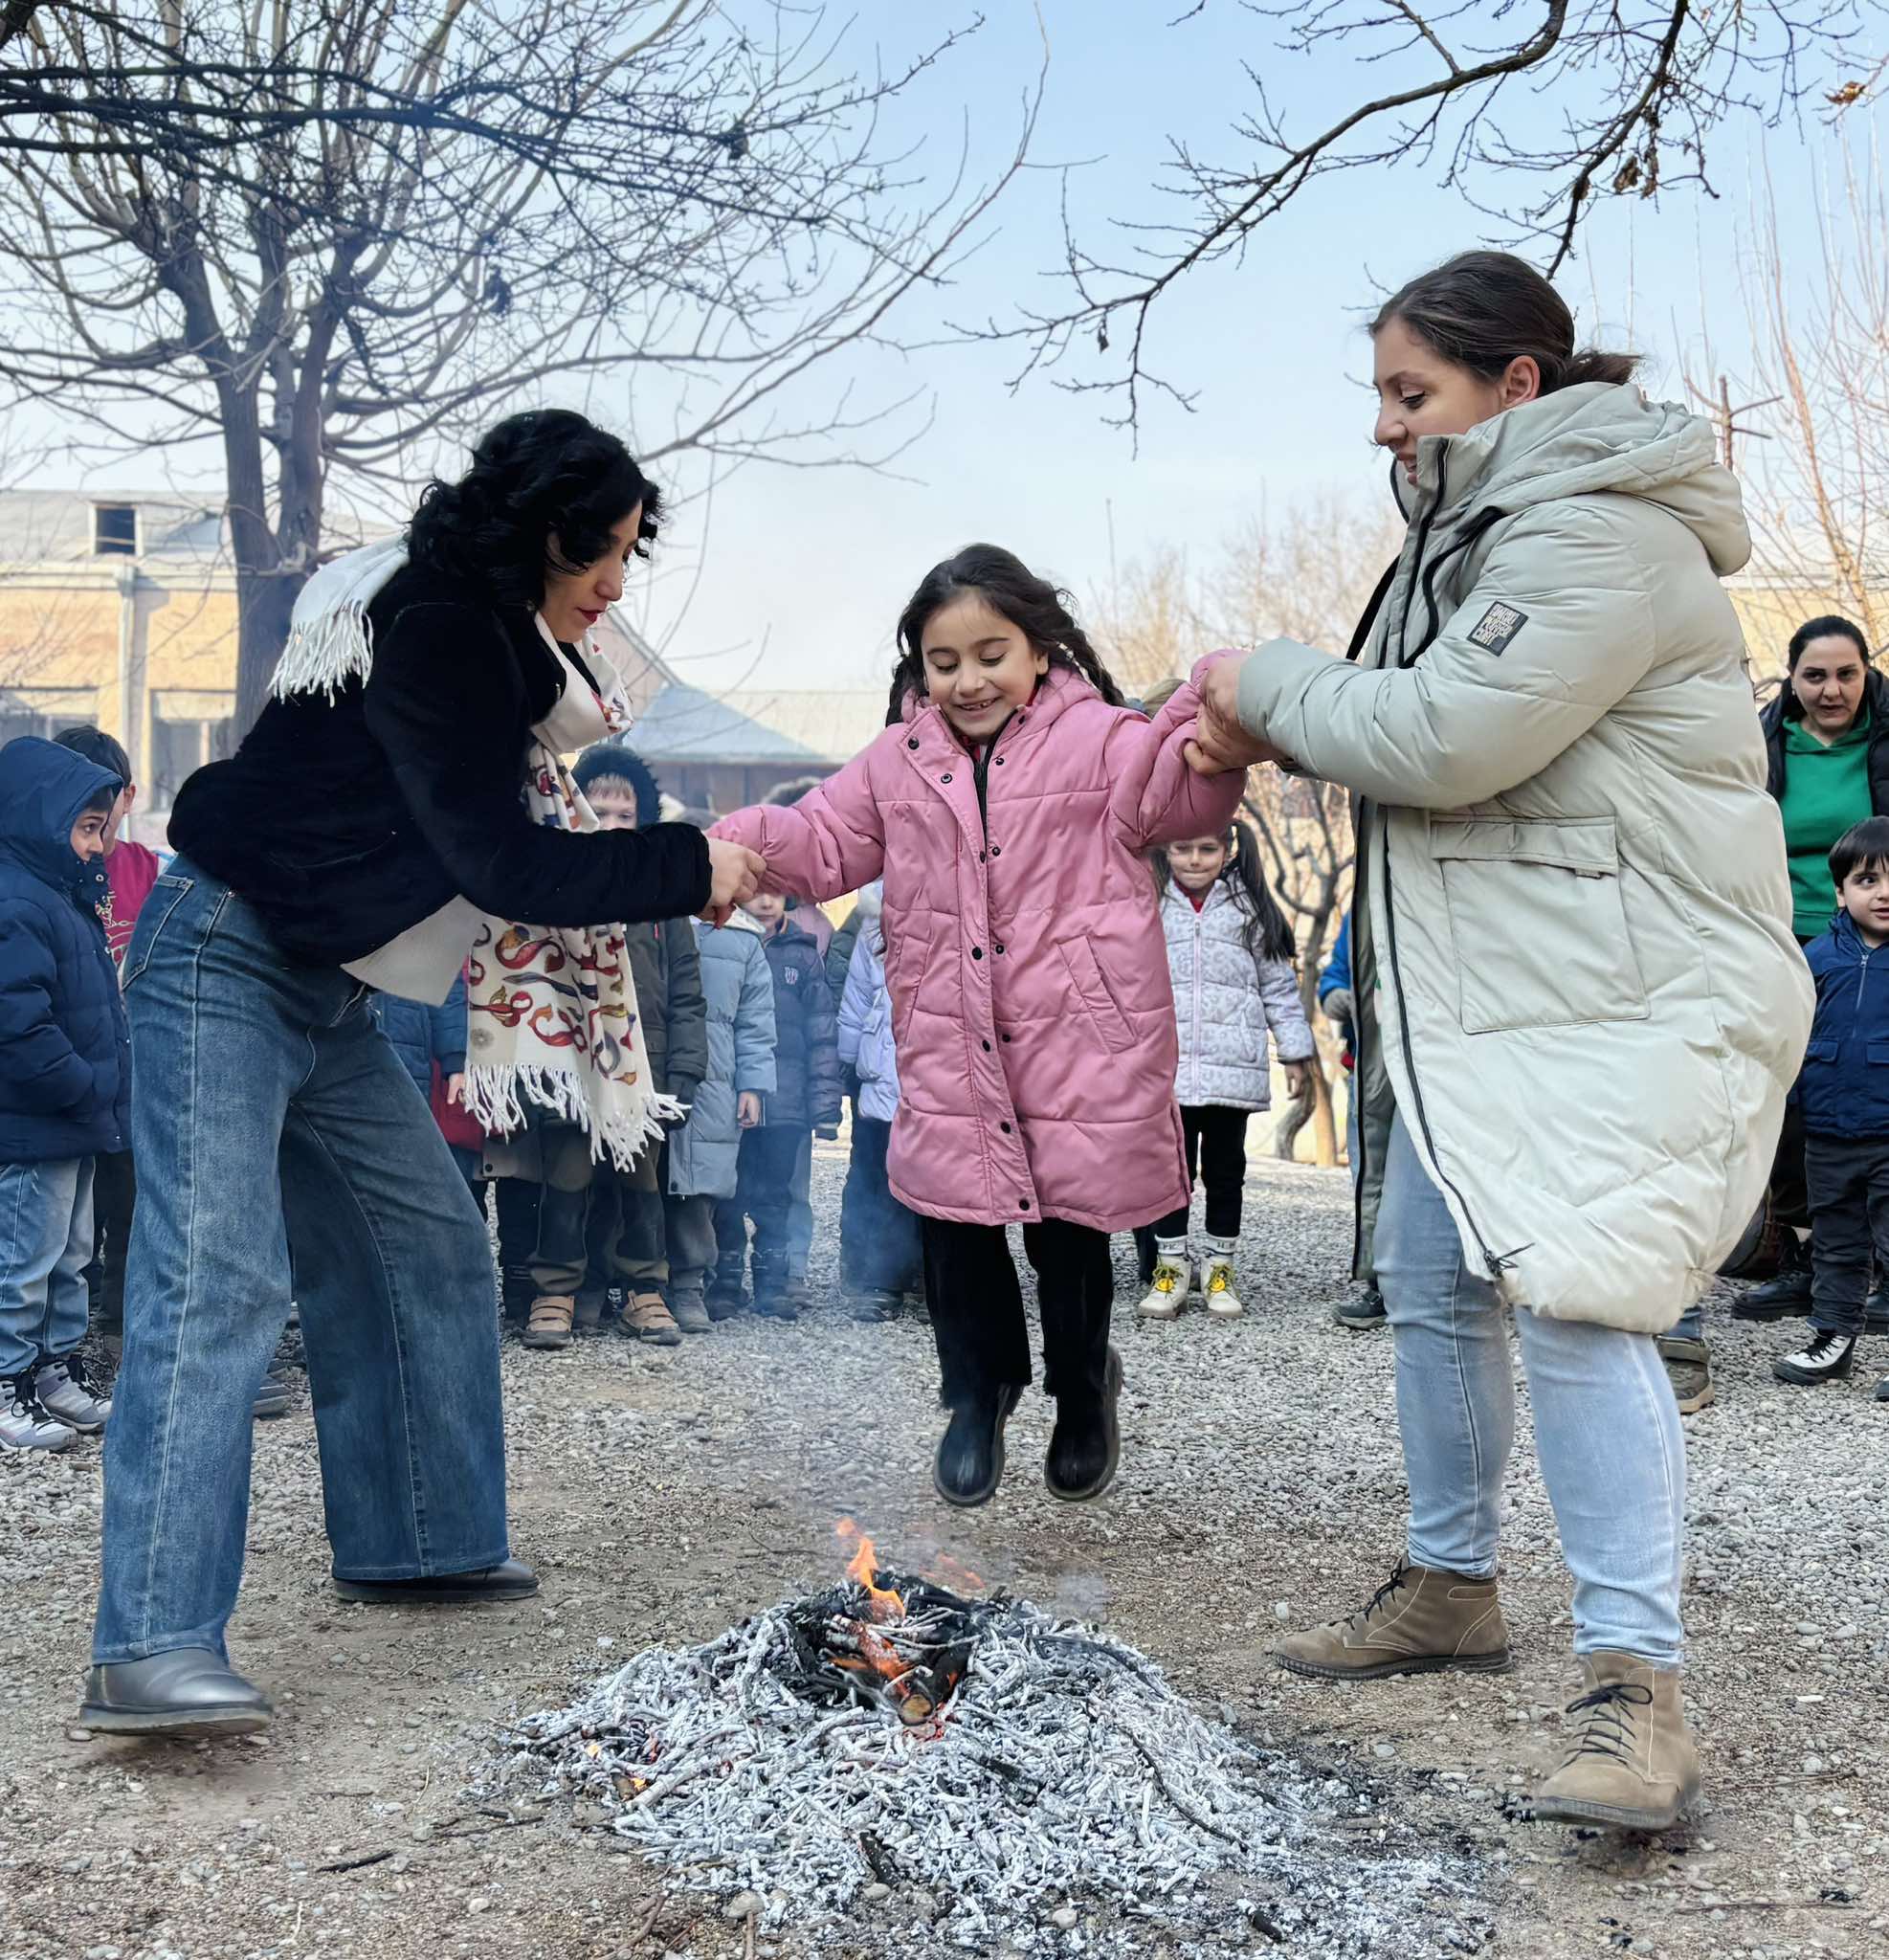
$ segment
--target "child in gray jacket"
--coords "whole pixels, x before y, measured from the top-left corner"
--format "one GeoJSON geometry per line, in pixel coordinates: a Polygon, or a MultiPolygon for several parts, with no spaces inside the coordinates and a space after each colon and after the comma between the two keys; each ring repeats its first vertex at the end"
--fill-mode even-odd
{"type": "MultiPolygon", "coordinates": [[[[1297,1098],[1316,1045],[1299,995],[1294,934],[1263,877],[1251,829],[1237,822],[1225,833],[1176,843],[1154,855],[1180,1038],[1176,1093],[1181,1108],[1190,1179],[1206,1184],[1206,1235],[1198,1286],[1210,1313],[1232,1318],[1244,1310],[1235,1289],[1233,1261],[1241,1224],[1247,1122],[1271,1103],[1271,1042],[1276,1040],[1290,1090],[1297,1098]]],[[[1183,1208],[1157,1222],[1154,1279],[1139,1309],[1145,1319],[1174,1318],[1191,1290],[1195,1270],[1189,1240],[1189,1211],[1183,1208]]]]}

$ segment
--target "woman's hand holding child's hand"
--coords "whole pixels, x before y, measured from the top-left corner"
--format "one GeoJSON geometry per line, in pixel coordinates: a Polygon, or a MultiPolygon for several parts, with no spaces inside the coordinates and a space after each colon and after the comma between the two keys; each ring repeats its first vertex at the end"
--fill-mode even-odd
{"type": "Polygon", "coordinates": [[[762,1115],[762,1101],[758,1092],[744,1091],[738,1095],[737,1111],[738,1127],[744,1130],[759,1126],[762,1115]]]}
{"type": "Polygon", "coordinates": [[[464,1072],[457,1072],[449,1077],[445,1084],[445,1101],[449,1106],[464,1106],[465,1097],[466,1078],[464,1072]]]}
{"type": "Polygon", "coordinates": [[[711,862],[711,893],[707,903],[697,916],[715,925],[724,925],[736,908],[754,897],[767,867],[760,855],[743,845],[712,835],[706,839],[711,862]]]}
{"type": "Polygon", "coordinates": [[[1189,767],[1202,775],[1214,775],[1246,768],[1259,763],[1290,764],[1291,758],[1273,745],[1247,732],[1238,717],[1238,679],[1248,656],[1216,660],[1199,684],[1200,706],[1193,738],[1187,744],[1186,757],[1189,767]]]}

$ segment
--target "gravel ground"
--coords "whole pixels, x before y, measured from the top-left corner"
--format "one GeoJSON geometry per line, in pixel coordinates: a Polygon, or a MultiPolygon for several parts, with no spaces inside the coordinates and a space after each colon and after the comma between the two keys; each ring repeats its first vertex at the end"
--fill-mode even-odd
{"type": "MultiPolygon", "coordinates": [[[[561,1808],[483,1812],[465,1794],[508,1717],[563,1702],[648,1644],[707,1640],[751,1611],[835,1576],[834,1520],[860,1518],[892,1566],[952,1560],[1051,1609],[1092,1619],[1148,1653],[1206,1709],[1368,1800],[1356,1821],[1360,1860],[1445,1848],[1477,1871],[1491,1949],[1551,1959],[1615,1949],[1656,1957],[1861,1955],[1889,1952],[1889,1714],[1883,1522],[1889,1410],[1869,1400],[1888,1342],[1851,1383],[1809,1392],[1769,1379],[1782,1331],[1713,1322],[1719,1404],[1692,1420],[1691,1701],[1705,1757],[1709,1807],[1658,1840],[1629,1840],[1519,1822],[1514,1801],[1550,1763],[1571,1682],[1567,1590],[1524,1426],[1510,1486],[1503,1588],[1521,1661],[1509,1678],[1431,1677],[1337,1691],[1279,1675],[1266,1658],[1277,1628],[1354,1606],[1397,1553],[1403,1501],[1387,1339],[1335,1328],[1350,1211],[1343,1176],[1268,1165],[1255,1169],[1244,1249],[1245,1321],[1120,1326],[1127,1375],[1122,1477],[1107,1501],[1073,1510],[1050,1501],[1037,1475],[1051,1412],[1033,1394],[1011,1423],[1009,1481],[984,1511],[949,1513],[930,1492],[934,1372],[922,1324],[860,1328],[825,1304],[793,1328],[744,1321],[667,1352],[606,1334],[559,1356],[505,1349],[516,1548],[544,1576],[536,1601],[471,1614],[344,1607],[328,1592],[314,1436],[304,1406],[257,1431],[248,1572],[233,1655],[277,1695],[279,1720],[266,1737],[202,1746],[93,1740],[73,1728],[96,1575],[100,1452],[89,1442],[54,1460],[0,1459],[0,1960],[152,1960],[319,1953],[732,1960],[753,1936],[561,1808]]],[[[942,1947],[895,1893],[819,1944],[825,1953],[926,1955],[942,1947]]],[[[817,1159],[815,1203],[831,1227],[844,1161],[830,1148],[817,1159]]],[[[790,1929],[754,1949],[793,1957],[813,1944],[790,1929]]],[[[833,1232],[815,1247],[815,1287],[831,1284],[833,1232]]],[[[1152,1929],[1142,1950],[1177,1959],[1189,1949],[1152,1929]]],[[[1094,1950],[1079,1913],[1065,1950],[1094,1950]]]]}

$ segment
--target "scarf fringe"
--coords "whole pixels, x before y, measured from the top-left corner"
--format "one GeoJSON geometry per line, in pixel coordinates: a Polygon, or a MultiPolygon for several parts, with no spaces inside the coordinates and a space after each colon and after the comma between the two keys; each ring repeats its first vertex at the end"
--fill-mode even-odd
{"type": "Polygon", "coordinates": [[[293,625],[270,683],[270,693],[279,699],[319,692],[331,701],[351,679],[366,679],[373,661],[373,632],[365,602],[350,601],[307,621],[293,625]]]}
{"type": "Polygon", "coordinates": [[[601,1111],[589,1102],[584,1081],[573,1073],[530,1065],[520,1066],[482,1064],[467,1070],[463,1098],[467,1112],[492,1136],[508,1136],[527,1125],[527,1101],[564,1122],[582,1127],[589,1134],[591,1161],[599,1164],[607,1152],[618,1169],[628,1172],[645,1150],[661,1141],[670,1125],[685,1120],[689,1107],[672,1096],[650,1093],[633,1112],[609,1102],[601,1111]]]}

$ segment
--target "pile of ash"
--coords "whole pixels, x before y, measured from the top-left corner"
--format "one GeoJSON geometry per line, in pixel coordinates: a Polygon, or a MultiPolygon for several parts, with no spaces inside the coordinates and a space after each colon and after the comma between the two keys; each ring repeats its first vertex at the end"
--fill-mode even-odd
{"type": "Polygon", "coordinates": [[[761,1925],[803,1928],[811,1944],[866,1900],[922,1899],[934,1941],[971,1950],[1145,1952],[1157,1933],[1186,1951],[1223,1942],[1324,1960],[1395,1951],[1401,1960],[1478,1950],[1487,1929],[1477,1869],[1457,1850],[1364,1842],[1374,1795],[1290,1756],[1256,1748],[1179,1697],[1155,1663],[1126,1644],[1001,1593],[969,1600],[922,1580],[875,1570],[866,1541],[847,1584],[773,1607],[700,1647],[647,1649],[566,1709],[531,1715],[504,1733],[494,1790],[576,1797],[598,1807],[611,1830],[689,1889],[753,1897],[761,1925]]]}

